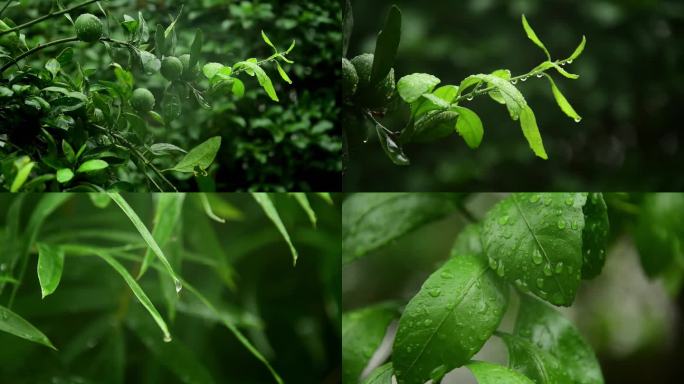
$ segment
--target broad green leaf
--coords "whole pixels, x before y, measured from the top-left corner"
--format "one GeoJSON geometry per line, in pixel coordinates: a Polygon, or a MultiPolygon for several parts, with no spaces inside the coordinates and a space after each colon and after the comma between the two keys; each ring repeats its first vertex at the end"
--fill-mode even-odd
{"type": "Polygon", "coordinates": [[[161,62],[156,56],[149,52],[142,50],[136,50],[137,53],[140,59],[142,64],[143,70],[147,75],[152,75],[160,71],[161,66],[161,62]]]}
{"type": "Polygon", "coordinates": [[[567,78],[574,79],[580,78],[579,77],[579,75],[570,73],[565,70],[564,68],[559,65],[555,63],[551,63],[554,68],[562,75],[567,78]]]}
{"type": "Polygon", "coordinates": [[[392,384],[393,370],[391,363],[387,363],[373,370],[367,378],[362,381],[362,384],[392,384]]]}
{"type": "Polygon", "coordinates": [[[450,257],[457,257],[466,254],[480,255],[484,256],[481,235],[481,228],[480,224],[469,224],[458,235],[453,245],[450,253],[450,257]]]}
{"type": "Polygon", "coordinates": [[[524,291],[529,291],[555,305],[569,306],[573,301],[580,282],[580,273],[582,266],[582,232],[585,226],[582,208],[586,201],[586,193],[515,193],[496,204],[487,214],[483,223],[482,238],[486,256],[491,267],[497,274],[524,291]]]}
{"type": "MultiPolygon", "coordinates": [[[[499,77],[506,80],[510,80],[511,76],[511,72],[508,70],[504,69],[500,69],[492,72],[491,75],[499,77]]],[[[489,95],[492,99],[500,104],[505,104],[506,102],[503,98],[498,90],[493,90],[488,93],[489,95]]]]}
{"type": "Polygon", "coordinates": [[[536,120],[535,116],[532,110],[529,106],[525,106],[520,113],[520,122],[522,131],[531,148],[535,155],[547,161],[548,156],[545,150],[536,120]]]}
{"type": "Polygon", "coordinates": [[[396,305],[389,303],[382,303],[345,313],[342,317],[342,357],[343,375],[342,380],[343,384],[358,383],[360,375],[381,343],[392,320],[396,319],[398,314],[396,305]]]}
{"type": "Polygon", "coordinates": [[[242,61],[235,64],[234,68],[245,67],[251,71],[255,74],[259,83],[266,92],[271,99],[275,101],[279,101],[272,83],[270,79],[264,70],[257,64],[253,62],[247,61],[242,61]]]}
{"type": "Polygon", "coordinates": [[[569,103],[565,97],[557,87],[555,83],[551,77],[547,74],[545,74],[550,83],[553,94],[556,101],[559,106],[564,113],[568,116],[572,118],[576,122],[580,122],[581,118],[574,109],[569,103]]]}
{"type": "Polygon", "coordinates": [[[383,150],[389,159],[396,165],[405,166],[411,164],[408,158],[403,151],[403,148],[396,142],[394,138],[390,136],[384,127],[379,124],[376,124],[376,131],[381,146],[383,150]]]}
{"type": "Polygon", "coordinates": [[[457,106],[451,108],[460,115],[456,121],[455,129],[464,140],[469,147],[473,149],[479,147],[483,136],[483,128],[482,123],[478,115],[468,108],[457,106]]]}
{"type": "Polygon", "coordinates": [[[219,73],[219,71],[226,67],[222,64],[214,62],[210,62],[210,63],[205,64],[202,69],[202,71],[206,78],[210,80],[219,73]]]}
{"type": "Polygon", "coordinates": [[[72,170],[68,168],[63,168],[56,171],[56,179],[58,182],[63,184],[69,182],[74,176],[74,174],[72,170]]]}
{"type": "Polygon", "coordinates": [[[64,263],[64,251],[58,246],[40,243],[37,244],[39,257],[37,267],[37,272],[42,293],[42,298],[44,298],[55,291],[61,279],[64,263]]]}
{"type": "Polygon", "coordinates": [[[453,85],[445,85],[438,88],[429,95],[439,98],[442,102],[435,103],[435,99],[431,97],[424,97],[427,95],[413,103],[411,107],[412,111],[412,116],[416,119],[428,112],[437,109],[447,109],[457,96],[459,88],[453,85]],[[445,103],[446,107],[442,108],[445,103]]]}
{"type": "Polygon", "coordinates": [[[14,193],[18,192],[25,183],[29,176],[31,172],[33,167],[35,166],[35,162],[28,162],[21,166],[18,171],[10,187],[10,192],[14,193]]]}
{"type": "Polygon", "coordinates": [[[390,71],[393,66],[401,36],[401,12],[397,6],[393,5],[390,10],[383,27],[377,38],[370,78],[371,87],[383,80],[390,71]]]}
{"type": "Polygon", "coordinates": [[[585,226],[583,230],[583,252],[582,279],[590,279],[599,275],[605,262],[606,249],[606,245],[609,228],[609,224],[606,204],[601,193],[588,193],[587,202],[583,209],[585,221],[585,226]]]}
{"type": "Polygon", "coordinates": [[[517,120],[524,110],[524,109],[529,107],[522,94],[511,82],[498,76],[486,74],[480,74],[474,76],[485,81],[490,86],[496,87],[501,97],[504,101],[511,117],[513,120],[517,120]]]}
{"type": "Polygon", "coordinates": [[[293,257],[293,265],[296,265],[298,254],[282,221],[279,214],[270,197],[267,193],[261,193],[255,192],[251,194],[255,200],[261,207],[267,216],[274,224],[285,240],[289,247],[293,257]]]}
{"type": "Polygon", "coordinates": [[[203,33],[201,29],[197,29],[191,47],[189,63],[189,68],[194,68],[198,61],[200,57],[204,39],[203,37],[203,33]]]}
{"type": "Polygon", "coordinates": [[[450,259],[427,279],[419,291],[407,305],[401,317],[393,348],[392,362],[397,380],[399,384],[425,383],[429,378],[438,383],[444,375],[454,368],[467,364],[473,355],[477,353],[497,328],[507,307],[508,297],[508,286],[491,271],[481,257],[473,255],[461,255],[450,259]]]}
{"type": "Polygon", "coordinates": [[[121,275],[124,280],[129,286],[134,294],[149,313],[163,333],[165,342],[171,342],[171,337],[166,323],[146,294],[127,270],[127,269],[111,256],[103,252],[95,251],[94,253],[106,262],[121,275]]]}
{"type": "Polygon", "coordinates": [[[568,63],[572,63],[572,61],[579,57],[583,51],[586,43],[586,37],[584,36],[583,35],[582,40],[571,56],[566,59],[568,63]]]}
{"type": "Polygon", "coordinates": [[[157,24],[155,32],[155,41],[156,53],[158,57],[161,57],[167,53],[169,45],[164,35],[164,29],[161,24],[157,24]]]}
{"type": "Polygon", "coordinates": [[[413,132],[410,138],[401,136],[403,141],[409,140],[413,142],[427,142],[442,138],[453,134],[455,124],[458,118],[458,113],[448,110],[432,110],[423,115],[415,122],[413,132]]]}
{"type": "Polygon", "coordinates": [[[550,54],[547,49],[538,37],[534,31],[529,24],[524,14],[522,16],[522,21],[523,27],[528,37],[532,42],[543,50],[547,58],[551,60],[550,54]]]}
{"type": "MultiPolygon", "coordinates": [[[[181,216],[183,203],[186,195],[182,193],[161,193],[156,195],[157,200],[155,210],[154,225],[152,233],[152,237],[160,249],[165,247],[178,223],[181,216]]],[[[145,255],[138,274],[137,279],[140,279],[147,270],[155,255],[151,247],[146,249],[145,255]]]]}
{"type": "Polygon", "coordinates": [[[445,194],[419,193],[358,193],[347,198],[342,205],[342,259],[344,264],[350,262],[426,224],[440,219],[454,211],[453,198],[445,194]]]}
{"type": "Polygon", "coordinates": [[[298,203],[305,212],[309,218],[309,219],[314,227],[316,226],[317,220],[316,214],[312,208],[306,195],[306,193],[299,192],[290,193],[294,196],[298,203]]]}
{"type": "Polygon", "coordinates": [[[48,338],[39,330],[30,323],[17,314],[5,307],[0,305],[0,331],[6,332],[16,336],[30,341],[36,343],[44,345],[55,350],[57,350],[48,338]]]}
{"type": "Polygon", "coordinates": [[[506,367],[490,363],[478,361],[475,361],[467,365],[467,366],[477,380],[478,384],[535,384],[529,378],[521,374],[506,367]]]}
{"type": "Polygon", "coordinates": [[[95,172],[106,168],[110,165],[106,161],[98,159],[94,159],[92,160],[88,160],[83,163],[77,168],[76,173],[86,173],[95,172]]]}
{"type": "Polygon", "coordinates": [[[198,145],[189,151],[171,170],[189,173],[195,172],[195,168],[199,168],[201,171],[205,171],[212,163],[221,145],[221,136],[215,136],[198,145]]]}
{"type": "Polygon", "coordinates": [[[521,302],[515,326],[515,335],[531,342],[538,348],[553,356],[562,364],[562,368],[570,378],[573,384],[603,384],[603,379],[599,363],[592,349],[585,341],[571,322],[554,309],[540,301],[528,295],[521,295],[521,302]]]}
{"type": "Polygon", "coordinates": [[[88,196],[93,205],[98,208],[102,209],[106,208],[110,204],[112,200],[110,198],[106,193],[94,192],[92,193],[88,193],[88,196]]]}
{"type": "Polygon", "coordinates": [[[541,349],[531,342],[518,336],[503,333],[499,335],[505,343],[509,352],[509,367],[531,379],[536,384],[575,384],[567,374],[564,368],[566,361],[561,362],[552,355],[541,349]]]}
{"type": "Polygon", "coordinates": [[[644,196],[634,234],[635,241],[644,271],[650,277],[654,277],[664,272],[672,263],[677,252],[681,252],[684,236],[684,193],[652,193],[644,196]]]}
{"type": "Polygon", "coordinates": [[[177,293],[181,290],[182,286],[179,277],[177,276],[168,260],[150,232],[134,210],[119,193],[108,192],[107,194],[120,208],[133,224],[138,231],[145,242],[152,251],[159,259],[165,268],[167,272],[174,280],[177,293]]]}
{"type": "Polygon", "coordinates": [[[416,73],[402,77],[397,83],[397,90],[401,98],[408,103],[412,103],[420,98],[421,95],[431,92],[436,85],[440,83],[440,79],[432,75],[423,73],[416,73]]]}

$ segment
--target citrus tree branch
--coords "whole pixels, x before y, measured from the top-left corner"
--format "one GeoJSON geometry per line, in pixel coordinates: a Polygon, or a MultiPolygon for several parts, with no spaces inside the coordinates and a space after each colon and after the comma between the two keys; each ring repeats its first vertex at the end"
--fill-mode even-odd
{"type": "MultiPolygon", "coordinates": [[[[99,0],[89,0],[79,4],[75,5],[69,8],[56,12],[51,12],[45,15],[38,18],[17,26],[13,28],[8,29],[4,31],[0,32],[0,36],[8,33],[15,32],[46,20],[50,18],[59,16],[73,11],[77,9],[88,5],[94,3],[99,0]]],[[[9,0],[5,6],[5,7],[9,4],[9,0]]]]}
{"type": "Polygon", "coordinates": [[[0,68],[0,74],[1,74],[10,67],[15,64],[19,61],[43,49],[53,46],[61,44],[69,43],[78,41],[78,37],[70,37],[49,42],[44,44],[40,44],[37,46],[23,53],[17,57],[10,60],[10,61],[0,68]]]}

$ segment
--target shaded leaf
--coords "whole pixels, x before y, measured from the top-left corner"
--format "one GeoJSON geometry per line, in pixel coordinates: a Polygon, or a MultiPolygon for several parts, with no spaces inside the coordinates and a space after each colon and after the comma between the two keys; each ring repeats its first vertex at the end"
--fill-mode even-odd
{"type": "Polygon", "coordinates": [[[267,216],[274,224],[285,240],[289,247],[293,258],[293,265],[296,265],[298,254],[283,223],[277,210],[268,194],[264,193],[253,192],[252,195],[255,200],[261,207],[267,216]]]}
{"type": "Polygon", "coordinates": [[[547,49],[538,37],[534,31],[529,24],[524,14],[522,16],[522,21],[523,27],[528,37],[532,42],[543,50],[547,58],[551,60],[550,54],[547,49]]]}
{"type": "Polygon", "coordinates": [[[606,204],[601,193],[588,193],[587,202],[583,209],[585,221],[582,237],[583,237],[583,250],[582,279],[590,279],[599,275],[605,262],[606,249],[606,245],[609,228],[609,224],[606,204]]]}
{"type": "Polygon", "coordinates": [[[212,164],[221,144],[221,136],[216,136],[209,139],[190,150],[171,170],[182,172],[195,172],[195,169],[198,168],[203,171],[207,169],[212,164]]]}
{"type": "Polygon", "coordinates": [[[408,103],[412,103],[420,98],[421,95],[431,92],[436,85],[440,83],[440,79],[432,75],[423,73],[416,73],[402,77],[397,83],[397,90],[401,98],[408,103]]]}
{"type": "Polygon", "coordinates": [[[557,103],[563,112],[568,116],[572,118],[576,122],[580,122],[581,118],[574,109],[569,103],[565,97],[557,87],[555,83],[551,77],[547,74],[544,74],[549,81],[551,86],[552,92],[557,103]]]}
{"type": "Polygon", "coordinates": [[[535,155],[545,160],[549,158],[545,150],[536,120],[535,116],[532,110],[529,106],[525,106],[520,113],[520,122],[523,133],[535,155]]]}
{"type": "Polygon", "coordinates": [[[456,121],[456,130],[469,147],[473,149],[479,147],[483,136],[483,128],[482,123],[478,115],[473,111],[467,108],[458,106],[455,106],[451,108],[459,114],[459,116],[456,121]]]}
{"type": "Polygon", "coordinates": [[[362,384],[391,384],[393,383],[392,379],[393,375],[393,368],[391,363],[387,363],[372,371],[368,377],[364,380],[363,380],[362,384]]]}
{"type": "Polygon", "coordinates": [[[384,25],[377,38],[370,78],[370,82],[371,86],[378,83],[386,77],[393,65],[400,40],[401,30],[401,12],[397,6],[393,5],[390,10],[384,25]]]}
{"type": "Polygon", "coordinates": [[[41,243],[37,244],[39,257],[37,267],[37,272],[43,298],[53,293],[56,289],[61,279],[64,263],[64,250],[57,246],[41,243]]]}
{"type": "Polygon", "coordinates": [[[23,318],[6,307],[0,305],[0,331],[6,332],[16,336],[30,341],[36,343],[44,345],[55,350],[56,349],[49,339],[39,330],[23,318]]]}
{"type": "Polygon", "coordinates": [[[478,384],[533,384],[535,383],[525,376],[518,373],[506,367],[486,362],[475,361],[467,365],[467,366],[473,374],[477,380],[478,384]]]}

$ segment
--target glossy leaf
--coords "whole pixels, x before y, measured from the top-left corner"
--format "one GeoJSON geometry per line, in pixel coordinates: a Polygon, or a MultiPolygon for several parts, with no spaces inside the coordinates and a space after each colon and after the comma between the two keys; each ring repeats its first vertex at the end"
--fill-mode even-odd
{"type": "Polygon", "coordinates": [[[585,226],[583,230],[583,251],[582,279],[590,279],[599,275],[605,263],[606,249],[606,245],[609,228],[609,224],[606,204],[601,193],[589,193],[586,204],[583,209],[585,221],[585,226]]]}
{"type": "Polygon", "coordinates": [[[367,378],[362,381],[362,384],[393,384],[392,378],[393,376],[393,368],[391,363],[387,363],[373,370],[367,378]]]}
{"type": "Polygon", "coordinates": [[[512,83],[507,80],[495,75],[483,74],[471,76],[477,79],[485,81],[491,86],[494,86],[501,96],[505,103],[510,115],[513,120],[517,120],[526,108],[528,108],[527,103],[522,94],[512,83]]]}
{"type": "Polygon", "coordinates": [[[370,78],[370,82],[371,86],[378,83],[383,80],[390,71],[393,65],[400,40],[401,30],[401,12],[397,6],[393,5],[390,10],[383,27],[377,38],[370,78]]]}
{"type": "Polygon", "coordinates": [[[548,156],[545,150],[536,120],[535,116],[532,110],[529,106],[525,106],[520,113],[520,122],[523,133],[535,155],[543,159],[548,159],[548,156]]]}
{"type": "Polygon", "coordinates": [[[341,381],[345,384],[358,383],[360,375],[381,343],[387,331],[388,325],[399,315],[395,304],[382,303],[345,313],[342,317],[342,356],[343,376],[341,381]]]}
{"type": "Polygon", "coordinates": [[[37,266],[37,272],[42,293],[42,298],[44,298],[55,291],[61,279],[64,263],[64,252],[60,247],[47,244],[39,243],[37,246],[39,256],[37,266]]]}
{"type": "Polygon", "coordinates": [[[204,171],[212,164],[221,144],[221,136],[216,136],[209,139],[190,150],[171,170],[189,173],[195,172],[195,168],[204,171]]]}
{"type": "Polygon", "coordinates": [[[522,16],[522,21],[523,27],[526,33],[528,38],[536,45],[542,49],[549,60],[551,59],[548,51],[544,44],[543,44],[529,24],[524,14],[522,16]]]}
{"type": "Polygon", "coordinates": [[[381,146],[383,150],[387,156],[394,164],[403,166],[408,165],[410,162],[407,156],[404,154],[403,149],[389,134],[382,125],[376,124],[376,132],[381,146]]]}
{"type": "Polygon", "coordinates": [[[28,162],[20,167],[10,187],[10,192],[14,193],[19,191],[29,177],[32,170],[36,163],[34,162],[28,162]]]}
{"type": "Polygon", "coordinates": [[[279,101],[272,83],[270,79],[266,73],[258,64],[248,61],[243,61],[235,64],[235,68],[242,67],[246,67],[255,74],[259,83],[266,92],[271,99],[275,101],[279,101]]]}
{"type": "Polygon", "coordinates": [[[585,341],[571,322],[554,309],[540,301],[528,295],[522,295],[515,327],[516,336],[526,339],[542,350],[555,357],[557,361],[562,362],[562,368],[574,384],[603,384],[603,379],[599,363],[592,349],[585,341]]]}
{"type": "Polygon", "coordinates": [[[0,305],[0,331],[9,333],[16,336],[30,341],[36,343],[41,344],[56,350],[56,349],[49,339],[42,332],[20,316],[9,309],[0,305]]]}
{"type": "Polygon", "coordinates": [[[573,301],[580,282],[580,273],[582,265],[582,232],[585,226],[582,208],[586,201],[586,193],[515,193],[496,204],[487,214],[483,223],[482,239],[489,265],[497,274],[525,291],[529,290],[536,295],[556,305],[569,306],[573,301]]]}
{"type": "MultiPolygon", "coordinates": [[[[491,75],[499,77],[506,80],[510,80],[511,76],[511,72],[508,70],[504,69],[500,69],[492,72],[491,75]]],[[[506,104],[506,102],[503,98],[498,90],[493,90],[488,93],[491,98],[495,101],[500,104],[506,104]]]]}
{"type": "Polygon", "coordinates": [[[402,77],[397,83],[397,90],[401,98],[408,103],[412,103],[420,98],[421,95],[432,91],[435,86],[440,83],[440,79],[432,75],[423,73],[416,73],[402,77]]]}
{"type": "Polygon", "coordinates": [[[60,183],[66,183],[73,179],[74,175],[73,171],[71,169],[67,168],[62,168],[56,171],[56,180],[60,183]]]}
{"type": "Polygon", "coordinates": [[[452,107],[459,115],[455,127],[460,136],[462,136],[467,145],[472,149],[479,147],[483,136],[483,128],[482,123],[478,115],[468,108],[457,106],[452,107]]]}
{"type": "Polygon", "coordinates": [[[446,85],[439,87],[430,94],[431,95],[436,97],[443,102],[441,104],[438,100],[436,104],[434,98],[425,98],[419,99],[411,106],[413,118],[418,118],[430,111],[437,109],[447,109],[457,96],[459,88],[453,85],[446,85]],[[445,103],[447,107],[443,107],[445,103]]]}
{"type": "Polygon", "coordinates": [[[401,236],[426,224],[440,219],[444,217],[455,209],[453,202],[448,195],[424,193],[375,193],[371,194],[356,194],[349,197],[342,204],[342,257],[343,263],[347,263],[368,253],[401,236]]]}
{"type": "Polygon", "coordinates": [[[500,334],[508,349],[509,353],[509,367],[531,379],[535,384],[575,384],[567,374],[564,369],[565,362],[561,362],[550,354],[539,348],[534,344],[527,340],[514,335],[504,334],[500,334]]]}
{"type": "Polygon", "coordinates": [[[676,253],[682,249],[684,234],[684,193],[659,193],[646,195],[642,203],[634,235],[642,266],[646,274],[651,277],[656,276],[665,271],[672,262],[676,253]]]}
{"type": "Polygon", "coordinates": [[[457,237],[453,245],[450,253],[450,257],[457,257],[461,255],[467,254],[480,255],[484,256],[484,253],[481,236],[481,224],[470,224],[461,231],[457,237]]]}
{"type": "Polygon", "coordinates": [[[110,165],[106,161],[98,159],[94,159],[92,160],[88,160],[83,163],[77,168],[76,173],[87,173],[96,172],[105,169],[110,165]]]}
{"type": "MultiPolygon", "coordinates": [[[[455,124],[458,117],[458,113],[448,110],[434,110],[428,112],[420,117],[414,124],[414,130],[410,139],[411,141],[420,142],[425,142],[434,140],[448,136],[453,134],[455,124]]],[[[431,105],[436,105],[436,103],[431,103],[431,105]]]]}
{"type": "Polygon", "coordinates": [[[450,259],[427,279],[419,291],[410,301],[401,317],[393,349],[392,361],[398,383],[403,384],[423,383],[429,379],[437,382],[452,369],[466,364],[481,348],[497,328],[505,311],[508,300],[508,287],[503,280],[496,277],[481,258],[473,255],[462,255],[450,259]]]}
{"type": "Polygon", "coordinates": [[[565,97],[560,91],[551,77],[548,74],[544,74],[549,81],[551,86],[552,92],[557,103],[562,111],[576,122],[580,122],[581,118],[574,109],[569,103],[565,97]]]}
{"type": "Polygon", "coordinates": [[[523,375],[506,367],[495,364],[484,362],[476,361],[467,365],[468,368],[473,374],[477,380],[478,384],[535,384],[530,379],[523,375]]]}
{"type": "Polygon", "coordinates": [[[293,265],[296,265],[298,254],[283,223],[277,210],[268,194],[255,192],[251,194],[255,200],[261,207],[264,212],[267,216],[274,224],[285,240],[289,247],[293,258],[293,265]]]}

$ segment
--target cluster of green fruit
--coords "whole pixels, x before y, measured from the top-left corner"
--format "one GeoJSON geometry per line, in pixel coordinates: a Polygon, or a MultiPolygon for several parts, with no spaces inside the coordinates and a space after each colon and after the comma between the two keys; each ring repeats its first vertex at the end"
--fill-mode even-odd
{"type": "Polygon", "coordinates": [[[345,102],[351,102],[356,105],[366,108],[373,109],[384,107],[394,95],[396,87],[394,73],[394,69],[391,69],[385,78],[375,84],[370,83],[374,56],[375,55],[368,53],[354,57],[351,61],[345,58],[342,59],[343,86],[343,97],[345,102]]]}

